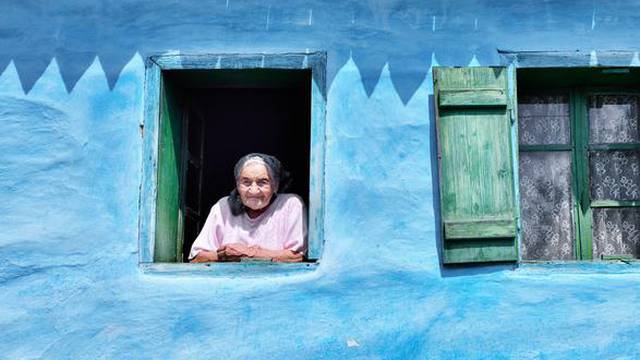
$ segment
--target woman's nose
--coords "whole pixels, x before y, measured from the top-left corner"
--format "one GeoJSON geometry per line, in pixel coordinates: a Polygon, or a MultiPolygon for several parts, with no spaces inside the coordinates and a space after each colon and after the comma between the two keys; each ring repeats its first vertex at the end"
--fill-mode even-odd
{"type": "Polygon", "coordinates": [[[259,186],[258,188],[257,184],[253,183],[249,188],[249,192],[252,193],[258,193],[259,191],[259,186]]]}

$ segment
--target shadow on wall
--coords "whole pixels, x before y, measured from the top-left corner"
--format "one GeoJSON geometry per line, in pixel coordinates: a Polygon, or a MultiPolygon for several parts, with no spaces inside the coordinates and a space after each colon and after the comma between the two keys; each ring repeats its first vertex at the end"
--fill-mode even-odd
{"type": "Polygon", "coordinates": [[[389,64],[395,86],[403,102],[407,102],[428,72],[429,59],[434,52],[442,65],[467,65],[474,56],[483,64],[499,64],[495,48],[521,48],[525,43],[530,49],[606,48],[611,38],[620,36],[618,29],[637,29],[638,4],[608,4],[598,9],[573,1],[559,1],[539,7],[502,0],[439,0],[426,2],[416,0],[394,1],[334,1],[329,4],[315,4],[309,1],[295,0],[285,4],[271,5],[261,2],[216,1],[206,2],[187,0],[165,4],[127,0],[107,4],[97,0],[71,0],[57,6],[40,3],[21,2],[5,7],[0,15],[0,31],[3,35],[3,46],[0,50],[0,72],[13,60],[26,93],[30,90],[53,59],[58,62],[67,91],[71,91],[84,72],[98,56],[105,71],[110,89],[114,86],[123,68],[137,52],[144,58],[153,54],[219,52],[269,52],[325,50],[329,52],[328,79],[329,85],[338,70],[351,56],[360,70],[367,95],[371,94],[385,64],[389,64]],[[540,34],[552,34],[553,38],[539,39],[540,34]],[[224,37],[210,37],[223,31],[224,37]],[[607,26],[597,26],[607,18],[607,26]]]}

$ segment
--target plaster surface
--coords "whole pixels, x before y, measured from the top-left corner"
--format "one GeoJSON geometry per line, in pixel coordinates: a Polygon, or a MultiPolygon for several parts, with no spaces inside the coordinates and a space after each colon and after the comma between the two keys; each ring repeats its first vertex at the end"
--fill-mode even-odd
{"type": "Polygon", "coordinates": [[[72,1],[56,7],[38,3],[5,4],[0,27],[0,124],[0,307],[0,359],[178,358],[359,359],[461,358],[470,359],[606,358],[637,359],[640,351],[640,266],[619,264],[572,264],[441,268],[439,250],[438,203],[431,76],[431,65],[498,65],[497,47],[536,50],[626,50],[634,67],[640,2],[556,1],[531,4],[500,1],[374,1],[265,3],[223,0],[212,2],[122,2],[118,4],[72,1]],[[201,276],[144,274],[138,267],[138,204],[141,178],[144,56],[153,53],[299,51],[328,50],[330,84],[327,95],[325,245],[321,264],[315,272],[263,277],[201,276]]]}

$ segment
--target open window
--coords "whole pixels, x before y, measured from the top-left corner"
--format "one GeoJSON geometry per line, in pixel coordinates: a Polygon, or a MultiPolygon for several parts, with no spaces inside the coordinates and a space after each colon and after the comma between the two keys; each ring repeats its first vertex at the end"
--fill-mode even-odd
{"type": "Polygon", "coordinates": [[[537,68],[517,69],[497,68],[434,68],[443,238],[443,260],[445,264],[475,262],[516,261],[542,261],[640,259],[640,71],[632,68],[537,68]]]}
{"type": "Polygon", "coordinates": [[[145,171],[141,204],[145,211],[141,220],[141,263],[159,262],[164,263],[186,262],[189,251],[213,204],[234,189],[233,167],[236,161],[246,153],[259,152],[275,155],[293,175],[294,182],[288,191],[301,196],[308,210],[308,248],[305,260],[316,261],[321,254],[322,242],[324,163],[324,72],[325,56],[322,52],[313,54],[198,56],[160,56],[150,58],[147,66],[145,140],[145,171]]]}

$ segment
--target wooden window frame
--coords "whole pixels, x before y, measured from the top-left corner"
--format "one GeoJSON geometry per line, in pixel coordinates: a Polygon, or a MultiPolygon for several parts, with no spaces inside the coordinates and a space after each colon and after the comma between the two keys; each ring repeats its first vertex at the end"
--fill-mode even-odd
{"type": "MultiPolygon", "coordinates": [[[[591,86],[551,87],[547,89],[551,92],[561,92],[569,96],[570,144],[518,145],[518,159],[521,152],[536,152],[571,151],[571,189],[574,201],[571,209],[574,228],[574,236],[572,240],[574,247],[574,261],[587,262],[601,259],[593,259],[592,214],[592,208],[629,208],[640,207],[640,200],[619,201],[615,200],[591,200],[589,157],[589,151],[640,150],[640,143],[594,144],[589,144],[590,126],[588,112],[588,97],[593,95],[608,94],[629,94],[640,95],[640,90],[635,90],[612,81],[609,86],[591,86]]],[[[560,262],[559,260],[531,259],[521,259],[520,262],[527,263],[539,263],[560,262]]],[[[620,259],[616,256],[608,256],[604,260],[640,261],[640,259],[620,259]]],[[[576,69],[569,67],[564,70],[568,73],[576,69]]],[[[519,226],[519,242],[521,242],[521,226],[519,226]]],[[[517,197],[520,202],[519,191],[517,197]]],[[[545,69],[536,69],[542,71],[545,69]]]]}
{"type": "Polygon", "coordinates": [[[143,122],[140,126],[143,134],[142,173],[139,206],[139,266],[144,272],[178,274],[213,274],[223,276],[247,276],[294,273],[316,269],[322,254],[324,245],[325,176],[325,157],[326,137],[325,133],[326,103],[326,52],[308,52],[304,53],[263,54],[212,54],[190,55],[160,55],[147,57],[145,65],[145,102],[143,122]],[[311,102],[310,167],[308,217],[308,250],[307,257],[318,261],[312,263],[282,263],[260,262],[191,264],[185,263],[154,263],[158,158],[160,107],[160,99],[162,87],[162,70],[193,70],[195,69],[205,70],[228,69],[310,69],[312,78],[311,91],[311,102]]]}

